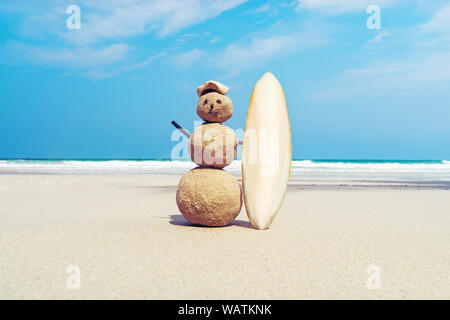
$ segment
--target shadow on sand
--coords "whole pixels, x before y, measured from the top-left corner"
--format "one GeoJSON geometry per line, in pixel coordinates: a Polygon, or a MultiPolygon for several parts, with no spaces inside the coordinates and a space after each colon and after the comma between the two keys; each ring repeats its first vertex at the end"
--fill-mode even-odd
{"type": "MultiPolygon", "coordinates": [[[[220,227],[209,227],[205,226],[195,225],[192,224],[188,221],[180,214],[172,214],[174,215],[170,215],[170,224],[180,226],[203,228],[222,228],[220,227]]],[[[228,226],[235,226],[252,229],[253,228],[249,221],[235,220],[233,220],[228,226]]]]}

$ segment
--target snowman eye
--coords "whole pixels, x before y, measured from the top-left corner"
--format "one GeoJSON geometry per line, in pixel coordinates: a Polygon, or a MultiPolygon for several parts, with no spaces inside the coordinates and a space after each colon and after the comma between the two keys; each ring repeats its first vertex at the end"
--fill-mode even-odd
{"type": "Polygon", "coordinates": [[[220,100],[215,101],[219,104],[221,104],[223,102],[220,100]]]}
{"type": "Polygon", "coordinates": [[[204,105],[205,105],[209,102],[208,101],[206,98],[203,104],[204,105]]]}

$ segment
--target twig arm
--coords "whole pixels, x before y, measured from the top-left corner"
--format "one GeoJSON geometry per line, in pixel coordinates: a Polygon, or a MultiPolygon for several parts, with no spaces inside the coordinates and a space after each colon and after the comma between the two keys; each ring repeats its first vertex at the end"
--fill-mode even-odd
{"type": "Polygon", "coordinates": [[[183,134],[184,135],[189,139],[190,137],[190,133],[179,125],[176,121],[171,121],[172,125],[177,129],[181,131],[183,134]]]}

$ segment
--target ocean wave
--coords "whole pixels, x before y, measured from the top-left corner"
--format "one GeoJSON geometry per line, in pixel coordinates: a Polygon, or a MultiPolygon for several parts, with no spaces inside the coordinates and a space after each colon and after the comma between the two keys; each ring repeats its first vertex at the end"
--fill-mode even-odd
{"type": "Polygon", "coordinates": [[[186,171],[196,167],[192,162],[184,161],[158,161],[150,160],[146,161],[124,160],[81,161],[73,160],[67,160],[55,161],[47,160],[43,161],[39,160],[0,160],[0,170],[7,170],[27,172],[88,172],[86,173],[99,172],[111,173],[118,172],[126,172],[173,173],[186,171]]]}
{"type": "Polygon", "coordinates": [[[429,170],[450,170],[450,161],[433,161],[411,162],[377,162],[379,161],[371,162],[360,162],[356,161],[346,162],[342,162],[338,161],[334,162],[322,162],[307,160],[301,161],[293,161],[292,165],[293,169],[320,169],[343,170],[361,170],[365,171],[382,170],[382,171],[389,170],[414,171],[429,170]]]}
{"type": "MultiPolygon", "coordinates": [[[[450,161],[445,160],[441,161],[342,161],[297,160],[292,162],[291,173],[292,178],[305,179],[360,179],[383,180],[387,179],[402,180],[429,180],[450,181],[450,161]]],[[[38,173],[89,174],[116,174],[133,173],[156,174],[182,174],[195,167],[193,163],[189,161],[132,160],[102,160],[96,161],[86,160],[82,161],[74,160],[62,160],[58,161],[48,160],[0,160],[0,172],[38,173]]],[[[241,160],[236,160],[225,169],[238,176],[241,174],[241,160]]]]}

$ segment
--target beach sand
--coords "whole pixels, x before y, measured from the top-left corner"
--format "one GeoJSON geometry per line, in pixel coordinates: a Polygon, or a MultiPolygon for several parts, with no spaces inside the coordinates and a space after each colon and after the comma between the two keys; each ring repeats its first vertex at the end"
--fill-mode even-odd
{"type": "Polygon", "coordinates": [[[250,227],[244,208],[232,226],[220,228],[193,227],[179,214],[175,200],[176,186],[180,175],[81,175],[1,174],[0,182],[0,298],[5,299],[241,299],[417,299],[450,299],[450,191],[444,186],[361,182],[357,183],[291,181],[285,201],[270,230],[258,231],[250,227]],[[68,289],[67,282],[72,275],[66,272],[69,266],[78,266],[80,271],[80,289],[68,289]],[[369,278],[375,279],[375,287],[366,285],[369,278]],[[380,272],[370,275],[368,268],[380,272]]]}

